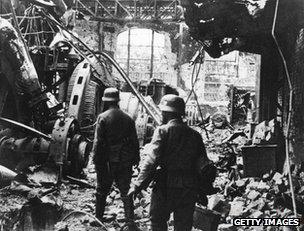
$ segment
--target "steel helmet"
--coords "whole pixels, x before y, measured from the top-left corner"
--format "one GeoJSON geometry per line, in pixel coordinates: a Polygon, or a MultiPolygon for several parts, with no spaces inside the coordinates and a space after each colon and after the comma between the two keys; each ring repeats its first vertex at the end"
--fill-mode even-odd
{"type": "Polygon", "coordinates": [[[115,88],[109,88],[105,89],[105,90],[103,94],[102,100],[105,102],[118,102],[120,100],[119,95],[119,91],[115,88]]]}
{"type": "Polygon", "coordinates": [[[172,112],[174,112],[183,115],[185,114],[185,104],[184,100],[180,97],[176,95],[172,94],[168,94],[168,95],[163,96],[160,103],[160,107],[161,111],[172,112]]]}

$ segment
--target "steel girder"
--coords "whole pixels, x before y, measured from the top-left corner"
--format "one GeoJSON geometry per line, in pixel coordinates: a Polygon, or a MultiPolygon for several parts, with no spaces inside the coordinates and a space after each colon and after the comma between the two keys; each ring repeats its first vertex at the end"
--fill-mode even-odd
{"type": "Polygon", "coordinates": [[[75,8],[78,10],[90,15],[94,18],[101,21],[118,22],[143,22],[160,21],[165,22],[180,21],[183,19],[178,0],[139,0],[135,1],[127,0],[108,0],[104,1],[98,0],[76,0],[75,8]]]}

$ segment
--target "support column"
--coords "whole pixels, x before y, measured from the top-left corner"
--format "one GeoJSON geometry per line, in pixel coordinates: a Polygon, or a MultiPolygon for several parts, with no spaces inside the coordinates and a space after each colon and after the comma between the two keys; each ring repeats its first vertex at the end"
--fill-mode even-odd
{"type": "Polygon", "coordinates": [[[154,62],[154,34],[155,34],[154,30],[152,30],[151,45],[151,52],[150,67],[150,79],[154,78],[153,77],[153,72],[154,66],[153,68],[154,62]]]}
{"type": "Polygon", "coordinates": [[[179,40],[178,53],[177,62],[178,60],[177,75],[177,86],[180,87],[181,85],[181,71],[182,55],[182,48],[183,32],[183,25],[181,22],[179,25],[179,40]]]}
{"type": "Polygon", "coordinates": [[[131,28],[129,28],[128,31],[128,40],[127,55],[127,75],[129,78],[130,70],[130,56],[131,40],[131,28]]]}
{"type": "Polygon", "coordinates": [[[98,25],[98,49],[99,51],[103,51],[104,49],[104,41],[105,37],[104,32],[104,23],[99,21],[97,27],[98,25]]]}

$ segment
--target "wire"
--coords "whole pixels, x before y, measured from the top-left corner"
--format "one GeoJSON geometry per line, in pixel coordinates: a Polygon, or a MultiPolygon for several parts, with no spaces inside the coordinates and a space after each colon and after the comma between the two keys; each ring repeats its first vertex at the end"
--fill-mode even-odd
{"type": "MultiPolygon", "coordinates": [[[[194,88],[195,88],[195,84],[196,84],[198,79],[202,64],[202,61],[200,60],[197,72],[196,69],[196,67],[197,63],[194,64],[191,77],[191,89],[189,93],[186,101],[185,104],[188,102],[193,92],[194,98],[195,100],[197,105],[197,109],[201,118],[202,122],[204,121],[202,112],[198,99],[197,95],[194,88]],[[194,80],[194,78],[195,72],[196,70],[196,75],[194,80]]],[[[206,135],[206,137],[209,141],[209,137],[208,132],[205,126],[203,126],[203,130],[204,128],[206,135]]],[[[201,57],[201,52],[204,50],[201,48],[199,57],[200,55],[201,57]]]]}
{"type": "Polygon", "coordinates": [[[190,91],[188,95],[185,103],[187,104],[188,100],[189,102],[190,97],[192,94],[193,88],[192,81],[195,71],[196,67],[196,63],[195,62],[193,69],[192,68],[191,82],[191,87],[190,91]]]}
{"type": "MultiPolygon", "coordinates": [[[[193,94],[195,98],[197,104],[197,108],[202,121],[203,124],[203,121],[204,121],[202,112],[198,99],[197,95],[194,89],[195,84],[197,81],[198,77],[201,67],[201,61],[200,64],[197,74],[195,81],[194,83],[193,81],[193,94]]],[[[206,134],[207,141],[208,139],[209,141],[209,137],[208,132],[205,126],[203,125],[203,128],[206,134]]]]}
{"type": "Polygon", "coordinates": [[[277,49],[279,53],[283,63],[286,76],[288,82],[289,90],[289,107],[288,111],[287,128],[285,136],[285,144],[286,160],[286,164],[288,169],[288,175],[292,200],[294,216],[296,217],[297,215],[297,211],[295,199],[295,195],[293,185],[291,171],[290,167],[289,144],[289,135],[291,120],[291,115],[293,107],[292,103],[293,101],[293,88],[287,64],[284,55],[277,39],[275,35],[275,30],[277,18],[279,2],[279,0],[276,0],[275,10],[273,20],[273,22],[271,34],[277,47],[277,49]]]}
{"type": "Polygon", "coordinates": [[[194,88],[196,83],[197,82],[201,67],[202,63],[200,61],[198,69],[196,72],[196,76],[194,80],[194,76],[196,68],[197,63],[195,63],[193,69],[191,77],[191,89],[188,95],[187,99],[185,103],[187,103],[189,100],[193,92],[194,94],[195,92],[194,88]]]}

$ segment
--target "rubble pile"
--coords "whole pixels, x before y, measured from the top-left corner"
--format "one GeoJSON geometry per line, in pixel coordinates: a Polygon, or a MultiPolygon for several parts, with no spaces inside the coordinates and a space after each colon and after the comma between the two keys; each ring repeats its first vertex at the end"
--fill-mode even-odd
{"type": "Polygon", "coordinates": [[[242,173],[242,164],[241,146],[245,144],[248,141],[246,137],[234,135],[240,133],[245,134],[246,130],[236,132],[230,128],[224,129],[216,129],[212,126],[207,127],[208,136],[207,140],[206,132],[202,132],[202,134],[206,148],[209,159],[213,161],[221,173],[229,171],[232,169],[238,169],[242,173]]]}
{"type": "MultiPolygon", "coordinates": [[[[95,197],[96,175],[93,163],[91,161],[85,171],[86,179],[77,179],[69,177],[63,180],[60,190],[56,190],[53,173],[39,168],[31,168],[26,181],[20,176],[9,185],[0,190],[0,224],[4,229],[15,230],[19,227],[35,223],[35,212],[37,208],[45,210],[44,215],[46,221],[41,225],[53,227],[56,231],[77,230],[123,230],[125,220],[123,206],[118,189],[114,185],[108,197],[104,220],[102,225],[93,217],[95,208],[95,197]],[[51,222],[47,218],[52,217],[51,222]],[[107,228],[102,228],[103,224],[107,228]]],[[[220,215],[218,230],[237,230],[231,224],[231,219],[238,217],[255,218],[288,217],[292,215],[292,205],[287,176],[274,171],[264,174],[262,178],[249,177],[243,178],[243,166],[240,146],[249,141],[243,136],[235,136],[236,132],[231,129],[217,129],[210,126],[207,130],[209,139],[207,140],[205,130],[200,130],[204,138],[208,155],[214,162],[218,170],[218,174],[213,186],[218,188],[218,193],[208,196],[208,204],[206,208],[197,204],[199,207],[210,210],[220,215]]],[[[136,225],[142,230],[150,230],[149,214],[151,187],[144,191],[134,200],[136,225]]],[[[294,177],[295,192],[297,196],[298,213],[303,214],[304,206],[302,202],[304,198],[304,173],[299,173],[294,177]]],[[[239,230],[277,230],[277,227],[266,228],[260,227],[240,227],[239,230]]],[[[137,178],[140,166],[134,169],[133,179],[137,178]]],[[[173,216],[169,222],[169,230],[173,230],[173,216]]],[[[142,150],[141,160],[144,160],[145,146],[142,150]]]]}
{"type": "MultiPolygon", "coordinates": [[[[18,179],[13,180],[10,185],[0,189],[0,226],[7,230],[17,230],[27,227],[37,228],[36,230],[51,228],[53,230],[59,231],[100,230],[107,230],[111,231],[123,229],[125,222],[124,212],[120,194],[114,184],[111,191],[107,199],[107,205],[104,217],[105,221],[103,223],[107,229],[103,229],[93,216],[95,212],[96,174],[94,166],[91,160],[85,171],[86,180],[70,180],[64,179],[59,191],[54,185],[54,177],[52,172],[44,171],[37,167],[31,169],[27,176],[26,181],[18,179]],[[50,219],[45,219],[38,221],[35,217],[38,211],[40,217],[53,217],[50,219]]],[[[149,230],[149,210],[151,189],[149,187],[148,190],[141,193],[134,203],[136,223],[141,230],[149,230]]],[[[134,179],[137,177],[139,170],[134,168],[134,179]]]]}
{"type": "MultiPolygon", "coordinates": [[[[223,231],[230,230],[280,230],[280,227],[234,227],[231,223],[231,219],[238,217],[255,218],[268,218],[277,217],[285,218],[293,215],[291,195],[287,176],[274,171],[264,174],[262,178],[252,177],[243,177],[242,155],[241,157],[240,147],[249,141],[242,137],[232,141],[236,148],[227,152],[227,145],[222,141],[232,134],[233,130],[221,129],[216,129],[209,132],[210,141],[206,141],[206,147],[209,158],[213,160],[218,169],[218,175],[214,183],[215,187],[219,188],[219,193],[208,196],[208,204],[207,208],[221,214],[221,220],[218,229],[223,231]],[[225,161],[226,165],[222,165],[223,157],[231,154],[236,156],[235,163],[225,161]],[[231,176],[232,171],[235,175],[231,176]]],[[[298,213],[302,215],[304,204],[300,201],[304,201],[304,182],[303,178],[304,174],[293,175],[297,203],[298,213]]]]}
{"type": "Polygon", "coordinates": [[[15,226],[18,221],[19,217],[18,216],[23,204],[26,203],[27,199],[22,196],[12,194],[8,189],[8,187],[7,187],[0,189],[0,229],[7,228],[7,230],[14,230],[15,226]]]}
{"type": "MultiPolygon", "coordinates": [[[[221,187],[224,188],[220,193],[210,196],[208,208],[221,213],[224,221],[227,224],[231,224],[231,219],[237,217],[256,218],[287,217],[292,215],[291,206],[285,199],[283,203],[278,203],[280,198],[289,195],[287,178],[276,172],[271,178],[268,173],[263,179],[251,178],[243,178],[236,181],[222,181],[221,187]]],[[[219,225],[220,230],[226,230],[227,226],[225,225],[219,225]],[[223,229],[220,227],[226,227],[223,229]]],[[[253,227],[253,230],[263,230],[263,228],[253,227]]],[[[250,230],[250,227],[242,227],[246,230],[250,230]]]]}

